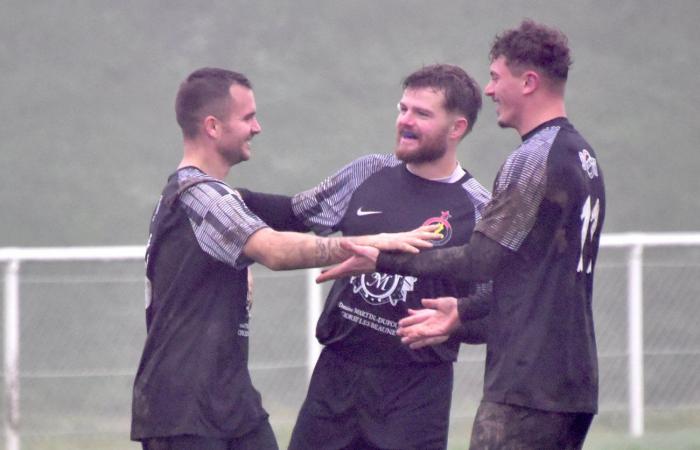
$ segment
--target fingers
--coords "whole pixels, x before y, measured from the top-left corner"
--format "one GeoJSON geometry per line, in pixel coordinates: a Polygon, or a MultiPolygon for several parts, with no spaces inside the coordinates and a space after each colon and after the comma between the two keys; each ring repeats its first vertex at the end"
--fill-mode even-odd
{"type": "Polygon", "coordinates": [[[343,277],[342,272],[341,264],[322,270],[321,274],[315,280],[317,284],[319,284],[328,281],[343,277]]]}
{"type": "Polygon", "coordinates": [[[434,315],[434,311],[422,309],[423,310],[409,310],[409,316],[403,318],[399,320],[399,333],[405,333],[405,328],[424,322],[430,318],[434,315]]]}
{"type": "Polygon", "coordinates": [[[443,343],[448,339],[448,336],[442,336],[434,337],[430,337],[418,340],[414,342],[409,344],[409,347],[414,350],[429,346],[437,345],[443,343]]]}
{"type": "Polygon", "coordinates": [[[424,232],[429,233],[434,235],[436,231],[440,228],[440,224],[432,224],[428,225],[424,225],[419,227],[412,231],[415,232],[424,232]]]}
{"type": "MultiPolygon", "coordinates": [[[[432,248],[433,246],[432,242],[422,239],[420,239],[416,238],[418,239],[413,239],[409,241],[411,245],[412,245],[418,248],[432,248]]],[[[436,235],[432,235],[430,236],[434,236],[436,235]]]]}
{"type": "Polygon", "coordinates": [[[419,253],[419,249],[406,242],[398,242],[396,246],[396,250],[406,253],[410,253],[415,254],[419,253]]]}
{"type": "Polygon", "coordinates": [[[340,243],[340,247],[343,249],[354,253],[357,246],[352,242],[349,240],[341,240],[340,243]]]}
{"type": "Polygon", "coordinates": [[[434,309],[438,309],[440,303],[439,299],[431,298],[423,298],[421,302],[424,307],[427,308],[434,309]]]}

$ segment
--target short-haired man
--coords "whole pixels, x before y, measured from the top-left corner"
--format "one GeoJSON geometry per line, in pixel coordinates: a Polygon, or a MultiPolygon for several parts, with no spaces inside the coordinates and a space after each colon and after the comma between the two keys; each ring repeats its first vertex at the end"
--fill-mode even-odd
{"type": "Polygon", "coordinates": [[[418,238],[432,236],[427,230],[392,235],[346,238],[321,238],[295,233],[274,231],[248,209],[238,194],[223,181],[232,166],[250,158],[250,140],[262,130],[256,118],[255,100],[250,82],[242,74],[223,69],[205,68],[194,72],[181,84],[176,101],[177,120],[183,132],[184,154],[177,171],[170,176],[152,216],[146,259],[148,294],[146,308],[147,337],[134,384],[131,439],[141,441],[145,450],[268,450],[278,448],[259,394],[252,385],[248,368],[248,266],[255,261],[275,270],[321,266],[341,260],[345,251],[339,248],[339,242],[351,240],[411,251],[430,245],[418,238]]]}
{"type": "MultiPolygon", "coordinates": [[[[317,326],[317,337],[324,346],[314,371],[309,388],[291,437],[290,450],[446,449],[454,363],[457,357],[460,339],[454,337],[433,347],[414,352],[402,345],[396,333],[398,320],[406,316],[408,308],[418,308],[422,297],[446,293],[468,297],[474,302],[490,294],[490,284],[454,283],[425,278],[399,276],[377,273],[339,280],[332,287],[317,326]]],[[[292,221],[280,220],[280,211],[288,211],[296,221],[321,235],[339,231],[347,236],[410,229],[425,224],[437,224],[440,239],[432,242],[435,247],[450,247],[468,242],[475,224],[480,220],[483,207],[490,200],[490,193],[462,168],[457,159],[457,146],[475,124],[481,104],[481,92],[475,81],[458,66],[437,64],[420,68],[404,80],[396,124],[396,145],[394,155],[370,155],[355,160],[316,187],[286,200],[274,202],[264,194],[243,193],[247,203],[264,217],[270,214],[269,222],[289,225],[292,221]]],[[[483,321],[469,324],[461,339],[474,343],[483,343],[483,321]]]]}
{"type": "MultiPolygon", "coordinates": [[[[528,20],[496,37],[491,50],[490,80],[484,91],[495,102],[499,126],[514,128],[522,138],[522,144],[508,157],[495,179],[493,200],[488,204],[469,244],[461,247],[434,250],[414,258],[355,247],[358,255],[321,276],[318,281],[373,270],[417,276],[435,276],[456,280],[494,280],[494,297],[490,312],[483,400],[475,418],[470,448],[581,449],[597,407],[598,383],[597,356],[592,310],[593,275],[605,211],[605,194],[602,174],[595,152],[565,117],[564,90],[571,60],[566,36],[558,30],[528,20]]],[[[416,349],[457,326],[460,319],[469,315],[469,305],[453,298],[427,299],[422,304],[435,309],[435,314],[417,314],[402,321],[400,331],[404,341],[416,349]]]]}

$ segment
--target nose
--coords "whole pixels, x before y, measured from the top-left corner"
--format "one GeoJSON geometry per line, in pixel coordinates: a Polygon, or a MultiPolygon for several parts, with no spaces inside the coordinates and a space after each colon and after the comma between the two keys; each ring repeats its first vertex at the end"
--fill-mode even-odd
{"type": "Polygon", "coordinates": [[[259,134],[262,130],[262,129],[257,119],[257,118],[253,121],[252,132],[254,134],[259,134]]]}
{"type": "Polygon", "coordinates": [[[484,95],[492,97],[494,94],[493,81],[489,81],[485,87],[484,90],[484,95]]]}
{"type": "Polygon", "coordinates": [[[402,111],[398,114],[396,122],[397,126],[409,126],[413,124],[414,119],[412,115],[407,111],[402,111]]]}

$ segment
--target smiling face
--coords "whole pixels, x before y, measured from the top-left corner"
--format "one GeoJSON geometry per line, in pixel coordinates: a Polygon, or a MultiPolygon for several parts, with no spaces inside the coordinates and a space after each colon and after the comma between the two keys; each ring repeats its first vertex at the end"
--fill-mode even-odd
{"type": "Polygon", "coordinates": [[[231,105],[228,117],[220,121],[222,127],[216,146],[219,154],[231,165],[248,160],[251,155],[250,142],[255,135],[262,131],[256,117],[256,106],[253,91],[245,86],[235,84],[230,87],[231,105]]]}
{"type": "Polygon", "coordinates": [[[493,60],[490,66],[490,80],[484,90],[485,95],[490,96],[496,105],[497,121],[500,127],[510,127],[518,129],[522,120],[523,88],[525,81],[523,74],[518,75],[513,73],[507,64],[504,56],[500,56],[493,60]]]}
{"type": "Polygon", "coordinates": [[[397,158],[407,163],[423,163],[438,160],[446,154],[448,146],[448,132],[454,121],[454,115],[447,112],[444,107],[444,94],[440,91],[430,88],[405,89],[398,106],[399,111],[396,121],[396,128],[397,132],[395,154],[397,158]]]}

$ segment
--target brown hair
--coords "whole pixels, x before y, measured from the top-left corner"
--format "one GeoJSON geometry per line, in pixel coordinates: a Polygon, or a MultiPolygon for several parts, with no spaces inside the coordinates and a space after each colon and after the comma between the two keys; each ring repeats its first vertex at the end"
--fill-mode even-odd
{"type": "Polygon", "coordinates": [[[492,61],[501,56],[505,57],[506,63],[511,70],[518,71],[527,68],[532,68],[538,70],[553,82],[563,84],[567,79],[569,67],[572,63],[566,35],[557,29],[543,25],[528,19],[522,22],[518,28],[507,30],[495,37],[490,53],[490,57],[492,61]]]}
{"type": "Polygon", "coordinates": [[[456,111],[464,115],[468,121],[467,133],[471,130],[477,119],[478,113],[482,105],[481,90],[476,81],[463,70],[457,66],[445,64],[436,64],[421,68],[404,79],[402,88],[433,88],[443,92],[446,110],[452,112],[456,111]]]}
{"type": "Polygon", "coordinates": [[[200,123],[205,116],[212,115],[221,120],[227,120],[230,109],[231,98],[229,90],[232,85],[236,84],[252,89],[251,83],[243,74],[225,69],[213,68],[202,68],[193,72],[180,84],[175,103],[176,119],[182,130],[183,134],[186,138],[193,138],[197,136],[200,123]]]}

